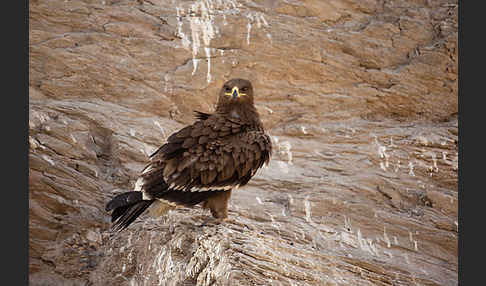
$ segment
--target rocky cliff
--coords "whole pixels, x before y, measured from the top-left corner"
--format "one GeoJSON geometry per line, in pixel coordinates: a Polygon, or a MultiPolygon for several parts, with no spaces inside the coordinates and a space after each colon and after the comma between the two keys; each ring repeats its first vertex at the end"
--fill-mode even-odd
{"type": "Polygon", "coordinates": [[[29,2],[29,264],[31,285],[458,285],[457,121],[458,101],[458,2],[450,0],[301,0],[137,0],[33,0],[29,2]],[[200,227],[209,214],[201,209],[175,209],[162,218],[147,214],[118,236],[108,233],[109,217],[103,206],[116,192],[133,188],[137,176],[151,153],[174,131],[193,121],[193,110],[212,112],[221,83],[235,76],[251,79],[256,93],[256,105],[275,145],[272,163],[244,188],[234,192],[230,205],[230,220],[221,225],[200,227]]]}

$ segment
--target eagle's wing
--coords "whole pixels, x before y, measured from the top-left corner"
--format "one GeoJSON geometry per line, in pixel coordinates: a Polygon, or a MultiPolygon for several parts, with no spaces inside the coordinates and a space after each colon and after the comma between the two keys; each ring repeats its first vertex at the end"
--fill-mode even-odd
{"type": "Polygon", "coordinates": [[[198,111],[194,111],[195,115],[196,118],[201,120],[205,120],[209,118],[212,115],[210,114],[198,111]]]}
{"type": "Polygon", "coordinates": [[[226,190],[245,185],[256,172],[264,163],[268,163],[272,150],[270,138],[261,130],[251,130],[245,125],[220,116],[213,115],[184,128],[170,136],[165,144],[151,156],[151,162],[144,168],[136,187],[143,192],[145,197],[152,199],[163,199],[177,204],[194,205],[211,196],[211,192],[226,190]]]}

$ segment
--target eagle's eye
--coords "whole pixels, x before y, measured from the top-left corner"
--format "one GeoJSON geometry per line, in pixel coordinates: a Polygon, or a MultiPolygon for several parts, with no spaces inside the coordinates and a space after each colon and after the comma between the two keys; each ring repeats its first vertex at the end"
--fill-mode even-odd
{"type": "Polygon", "coordinates": [[[231,92],[233,90],[229,87],[227,86],[226,85],[224,89],[226,93],[227,92],[231,92]]]}
{"type": "Polygon", "coordinates": [[[243,92],[247,92],[248,91],[248,87],[242,87],[241,90],[243,92]]]}

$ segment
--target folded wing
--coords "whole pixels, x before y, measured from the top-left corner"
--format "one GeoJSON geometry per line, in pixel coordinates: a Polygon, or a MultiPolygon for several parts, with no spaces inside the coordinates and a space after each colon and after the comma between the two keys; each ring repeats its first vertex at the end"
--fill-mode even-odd
{"type": "Polygon", "coordinates": [[[260,168],[269,161],[272,150],[270,138],[261,130],[254,130],[241,123],[216,116],[212,116],[184,128],[170,136],[165,144],[151,156],[151,161],[142,172],[139,180],[140,188],[145,197],[152,199],[162,199],[176,204],[193,205],[202,202],[216,193],[245,185],[256,172],[260,168]]]}

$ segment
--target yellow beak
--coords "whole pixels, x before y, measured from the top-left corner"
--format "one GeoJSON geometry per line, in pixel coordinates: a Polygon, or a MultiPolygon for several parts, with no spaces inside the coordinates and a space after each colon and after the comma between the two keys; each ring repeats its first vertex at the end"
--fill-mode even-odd
{"type": "Polygon", "coordinates": [[[245,93],[240,93],[238,87],[236,86],[234,87],[233,88],[231,92],[224,93],[226,94],[224,95],[232,96],[234,98],[241,97],[239,96],[246,95],[245,93]]]}

